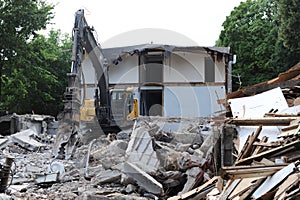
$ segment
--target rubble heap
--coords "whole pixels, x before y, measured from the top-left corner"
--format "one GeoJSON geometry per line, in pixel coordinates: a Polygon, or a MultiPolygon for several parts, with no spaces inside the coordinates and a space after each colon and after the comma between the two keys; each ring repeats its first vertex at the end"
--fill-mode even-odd
{"type": "Polygon", "coordinates": [[[299,134],[300,126],[299,127],[300,117],[298,119],[291,122],[291,125],[283,128],[281,133],[276,141],[268,142],[268,137],[264,136],[260,139],[258,138],[263,126],[259,126],[257,130],[249,136],[241,151],[237,156],[236,163],[232,166],[226,167],[222,167],[218,179],[219,182],[212,192],[208,195],[208,199],[296,199],[300,197],[300,192],[299,188],[300,184],[300,164],[299,166],[300,140],[299,134]]]}
{"type": "Polygon", "coordinates": [[[214,145],[220,136],[220,126],[215,126],[207,119],[201,119],[159,118],[139,118],[131,131],[123,131],[115,135],[108,135],[92,140],[89,144],[78,147],[71,160],[62,160],[54,159],[51,153],[51,143],[56,135],[48,135],[42,139],[38,136],[42,135],[31,129],[27,129],[5,137],[6,142],[2,146],[2,156],[13,156],[15,161],[6,193],[8,198],[19,199],[101,199],[105,198],[114,199],[164,199],[179,194],[183,194],[206,182],[216,175],[215,161],[213,151],[214,145]]]}

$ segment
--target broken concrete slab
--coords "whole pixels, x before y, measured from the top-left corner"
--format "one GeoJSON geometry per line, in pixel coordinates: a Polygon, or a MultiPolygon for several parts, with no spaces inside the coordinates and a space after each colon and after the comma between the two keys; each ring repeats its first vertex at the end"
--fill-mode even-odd
{"type": "Polygon", "coordinates": [[[104,170],[106,171],[102,171],[94,177],[92,178],[92,182],[93,184],[97,184],[114,183],[120,183],[121,179],[121,177],[122,173],[116,170],[104,170]]]}
{"type": "Polygon", "coordinates": [[[59,177],[60,179],[64,176],[65,172],[65,168],[63,164],[63,163],[56,161],[55,161],[51,163],[50,164],[48,167],[48,173],[59,173],[59,177]]]}
{"type": "Polygon", "coordinates": [[[132,185],[133,184],[129,184],[127,185],[125,190],[127,194],[129,194],[136,191],[137,190],[136,186],[132,185]]]}
{"type": "MultiPolygon", "coordinates": [[[[15,185],[11,185],[10,184],[9,189],[11,193],[19,192],[23,192],[27,190],[30,185],[29,183],[24,183],[22,184],[15,185]]],[[[2,200],[1,197],[0,199],[2,200]]]]}
{"type": "Polygon", "coordinates": [[[47,173],[43,174],[36,174],[36,176],[35,180],[34,180],[36,184],[50,184],[58,182],[59,181],[58,177],[59,179],[59,173],[50,173],[46,174],[47,173]]]}
{"type": "Polygon", "coordinates": [[[197,167],[193,167],[193,168],[187,170],[186,172],[187,178],[187,182],[185,184],[183,190],[179,193],[183,193],[182,194],[187,192],[191,190],[196,186],[199,181],[199,176],[201,176],[201,172],[203,177],[203,170],[201,168],[197,167]]]}
{"type": "Polygon", "coordinates": [[[30,165],[29,165],[25,167],[24,172],[36,173],[40,173],[44,170],[41,168],[36,166],[30,165]]]}
{"type": "Polygon", "coordinates": [[[163,192],[163,188],[162,184],[157,181],[151,176],[137,166],[129,162],[125,162],[124,165],[124,173],[135,180],[140,187],[144,188],[147,192],[157,195],[161,195],[163,192]]]}
{"type": "Polygon", "coordinates": [[[115,140],[106,146],[102,146],[91,152],[91,158],[100,162],[105,169],[110,169],[115,168],[114,166],[118,165],[124,162],[125,160],[125,152],[128,144],[129,143],[123,140],[115,140]]]}
{"type": "Polygon", "coordinates": [[[153,148],[153,144],[152,139],[148,131],[145,127],[137,127],[132,133],[131,138],[129,142],[128,147],[126,151],[126,160],[131,163],[136,165],[143,170],[148,173],[152,173],[156,172],[160,164],[160,163],[157,157],[156,153],[153,148]]]}
{"type": "Polygon", "coordinates": [[[0,149],[5,148],[6,144],[7,144],[8,140],[7,138],[0,138],[0,149]]]}
{"type": "Polygon", "coordinates": [[[19,132],[11,136],[11,140],[16,143],[22,147],[31,151],[37,150],[39,148],[47,146],[39,142],[34,139],[33,140],[33,136],[37,134],[36,132],[31,129],[26,129],[26,130],[19,132]]]}
{"type": "Polygon", "coordinates": [[[194,144],[200,144],[200,146],[203,142],[203,139],[201,135],[197,133],[185,132],[178,132],[174,133],[174,136],[171,142],[173,144],[179,144],[177,143],[193,145],[194,144]]]}

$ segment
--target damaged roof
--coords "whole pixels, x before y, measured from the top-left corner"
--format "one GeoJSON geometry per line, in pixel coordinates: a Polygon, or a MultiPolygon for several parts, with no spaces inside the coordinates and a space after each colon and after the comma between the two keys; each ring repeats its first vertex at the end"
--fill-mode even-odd
{"type": "Polygon", "coordinates": [[[252,86],[248,86],[243,88],[243,89],[233,92],[227,95],[227,99],[237,98],[242,97],[249,96],[264,92],[271,89],[278,87],[283,88],[297,87],[300,83],[300,62],[298,63],[288,70],[279,74],[278,77],[275,78],[271,80],[256,84],[252,86]]]}
{"type": "Polygon", "coordinates": [[[214,52],[219,53],[223,55],[230,55],[230,47],[212,47],[190,46],[176,46],[172,45],[152,44],[140,44],[142,45],[127,46],[121,47],[107,48],[103,49],[103,53],[106,58],[107,58],[108,62],[109,65],[113,63],[115,63],[115,61],[119,59],[119,61],[125,56],[131,55],[131,56],[135,54],[139,55],[148,50],[159,50],[168,52],[172,53],[173,52],[184,52],[201,53],[205,52],[210,54],[214,52]]]}

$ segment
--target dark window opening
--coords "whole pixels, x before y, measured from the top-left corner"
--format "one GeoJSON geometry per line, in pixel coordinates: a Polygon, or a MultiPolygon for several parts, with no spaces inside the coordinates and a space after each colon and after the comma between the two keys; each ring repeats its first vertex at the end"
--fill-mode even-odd
{"type": "Polygon", "coordinates": [[[156,89],[158,90],[141,90],[140,101],[140,109],[141,115],[146,116],[161,116],[162,114],[162,90],[160,89],[156,89]]]}

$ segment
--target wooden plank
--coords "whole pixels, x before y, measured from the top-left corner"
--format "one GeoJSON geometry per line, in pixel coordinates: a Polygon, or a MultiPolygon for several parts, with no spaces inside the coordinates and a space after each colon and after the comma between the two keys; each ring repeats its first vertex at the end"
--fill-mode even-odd
{"type": "Polygon", "coordinates": [[[225,179],[223,179],[220,177],[219,176],[217,183],[216,182],[216,187],[221,194],[222,189],[223,191],[224,180],[225,179]]]}
{"type": "Polygon", "coordinates": [[[247,119],[249,118],[243,119],[238,119],[240,118],[235,119],[231,119],[228,123],[234,124],[240,126],[260,126],[258,125],[267,126],[287,126],[289,125],[291,121],[295,120],[297,117],[278,117],[274,118],[255,118],[247,119]]]}
{"type": "Polygon", "coordinates": [[[265,158],[262,159],[262,160],[258,162],[259,161],[253,161],[251,165],[274,165],[276,164],[272,161],[265,158]]]}
{"type": "Polygon", "coordinates": [[[300,115],[296,114],[289,114],[281,113],[283,114],[279,113],[267,113],[263,116],[266,117],[297,117],[300,115]]]}
{"type": "Polygon", "coordinates": [[[252,145],[258,146],[269,147],[273,147],[271,148],[276,147],[277,147],[282,145],[283,144],[278,141],[274,142],[268,142],[270,143],[259,141],[261,142],[256,142],[252,145]]]}
{"type": "Polygon", "coordinates": [[[265,177],[255,177],[253,178],[245,178],[240,181],[240,182],[232,192],[229,196],[228,199],[232,199],[238,196],[240,196],[248,190],[249,190],[249,188],[255,184],[257,180],[264,178],[265,177]]]}
{"type": "Polygon", "coordinates": [[[212,184],[213,184],[218,181],[219,176],[216,176],[214,177],[202,185],[188,192],[178,196],[174,196],[167,199],[168,200],[183,200],[188,198],[194,195],[199,193],[204,189],[212,184]]]}
{"type": "Polygon", "coordinates": [[[220,199],[223,195],[225,192],[234,181],[235,180],[228,180],[226,184],[223,188],[223,191],[222,189],[220,196],[219,194],[218,200],[220,200],[220,199]]]}
{"type": "MultiPolygon", "coordinates": [[[[253,155],[255,155],[261,152],[262,152],[262,151],[264,148],[264,146],[257,146],[254,150],[252,154],[253,155]]],[[[268,137],[264,136],[263,136],[260,142],[266,143],[268,139],[268,137]]]]}
{"type": "Polygon", "coordinates": [[[290,152],[297,149],[296,148],[295,146],[292,146],[290,147],[276,153],[275,153],[270,156],[274,158],[275,157],[277,157],[286,153],[290,152]]]}
{"type": "Polygon", "coordinates": [[[227,200],[228,198],[228,197],[238,184],[241,180],[239,179],[235,179],[224,192],[224,194],[222,191],[222,195],[221,193],[219,200],[227,200]]]}
{"type": "MultiPolygon", "coordinates": [[[[295,124],[290,126],[289,126],[281,129],[281,131],[285,132],[284,131],[294,130],[294,129],[298,128],[299,124],[295,124]]],[[[295,131],[296,131],[297,130],[295,130],[295,131]]]]}
{"type": "Polygon", "coordinates": [[[253,162],[251,161],[253,160],[265,157],[269,156],[268,155],[276,153],[285,149],[287,149],[295,145],[296,145],[300,144],[300,140],[298,140],[293,142],[292,142],[283,146],[277,147],[263,152],[252,156],[247,158],[242,159],[236,162],[235,164],[238,165],[245,164],[253,162]]]}
{"type": "Polygon", "coordinates": [[[294,120],[298,122],[298,123],[285,128],[283,128],[281,129],[282,133],[277,137],[285,137],[294,135],[298,135],[299,133],[300,128],[300,124],[299,124],[298,120],[294,120]]]}
{"type": "Polygon", "coordinates": [[[273,89],[278,87],[283,88],[293,87],[299,85],[300,83],[300,79],[296,80],[290,80],[282,82],[276,83],[268,84],[268,82],[264,82],[253,86],[250,86],[241,90],[236,91],[231,93],[227,95],[227,99],[235,98],[240,97],[248,96],[256,94],[267,91],[268,90],[273,89]]]}
{"type": "Polygon", "coordinates": [[[248,138],[244,146],[243,147],[243,148],[238,156],[237,160],[239,160],[249,156],[251,152],[253,147],[253,143],[256,141],[258,136],[262,129],[262,126],[259,126],[256,131],[256,132],[251,134],[248,138]]]}
{"type": "Polygon", "coordinates": [[[297,174],[293,174],[288,177],[278,188],[278,189],[275,194],[274,199],[278,199],[282,194],[283,193],[290,189],[293,186],[299,182],[300,174],[300,173],[295,173],[297,174]]]}
{"type": "Polygon", "coordinates": [[[286,164],[282,164],[284,165],[274,165],[264,166],[266,165],[260,166],[238,166],[222,167],[220,171],[221,177],[225,179],[238,179],[256,177],[261,177],[266,176],[264,177],[271,175],[284,168],[285,166],[286,168],[286,164]]]}
{"type": "Polygon", "coordinates": [[[262,179],[254,180],[253,185],[251,185],[249,189],[242,194],[239,194],[242,196],[239,196],[239,199],[243,200],[244,199],[249,199],[248,196],[252,193],[253,193],[254,190],[258,187],[259,187],[259,185],[266,179],[264,178],[260,178],[262,179]]]}
{"type": "Polygon", "coordinates": [[[274,175],[268,177],[255,191],[252,195],[253,199],[257,199],[264,195],[274,188],[275,186],[281,182],[289,175],[293,172],[295,167],[296,167],[294,163],[292,163],[290,164],[274,174],[274,175]]]}

